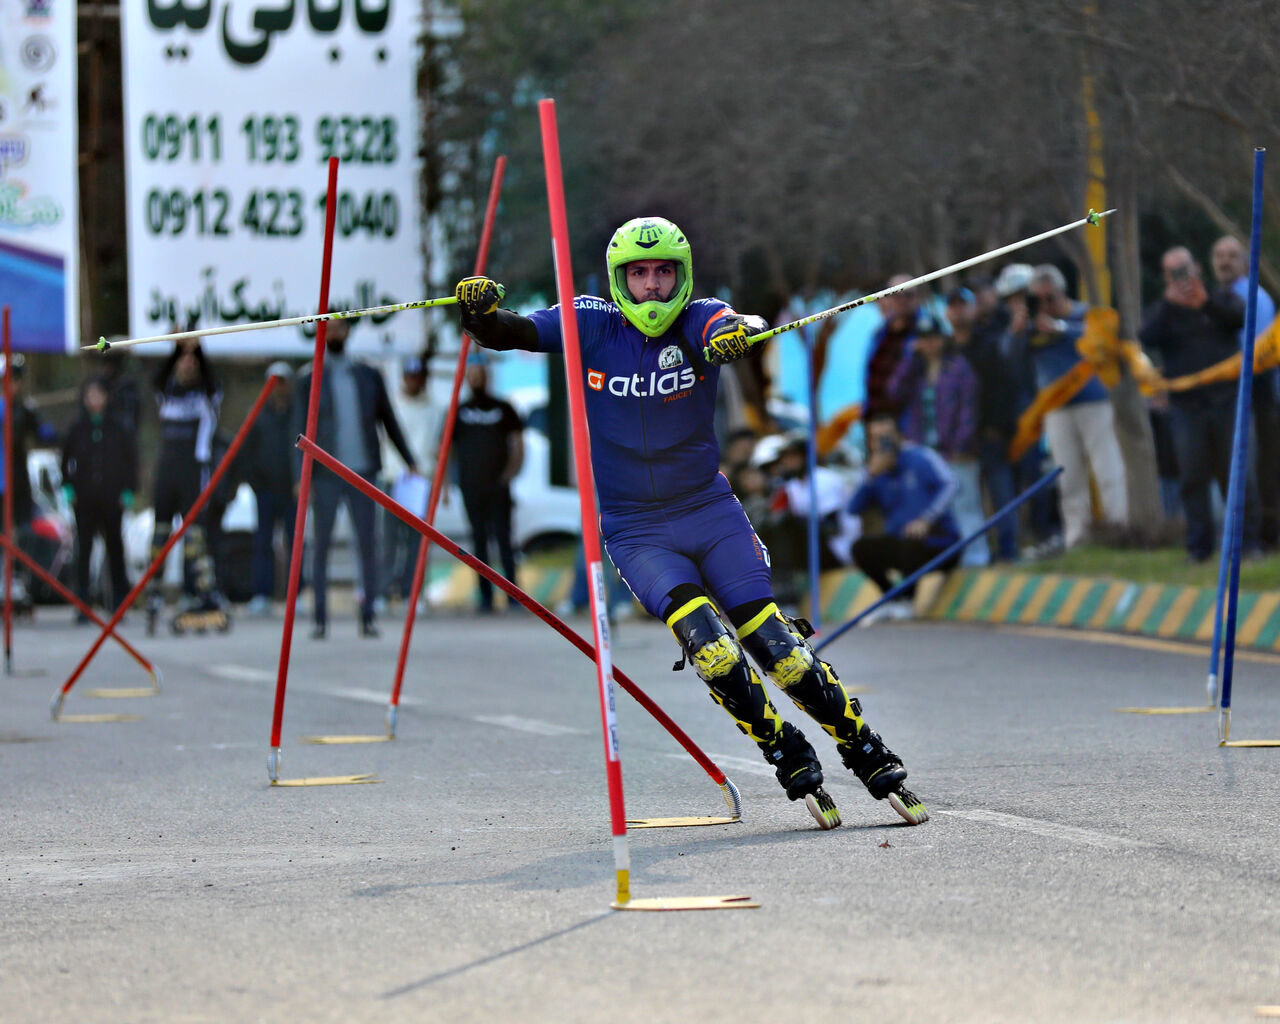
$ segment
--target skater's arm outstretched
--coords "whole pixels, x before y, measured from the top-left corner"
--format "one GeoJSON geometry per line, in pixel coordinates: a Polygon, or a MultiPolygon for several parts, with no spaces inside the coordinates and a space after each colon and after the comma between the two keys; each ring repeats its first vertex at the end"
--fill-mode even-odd
{"type": "Polygon", "coordinates": [[[537,329],[530,319],[512,311],[497,307],[505,291],[502,286],[486,277],[468,277],[459,282],[455,289],[462,327],[477,343],[486,348],[497,350],[521,349],[531,351],[539,350],[537,329]]]}

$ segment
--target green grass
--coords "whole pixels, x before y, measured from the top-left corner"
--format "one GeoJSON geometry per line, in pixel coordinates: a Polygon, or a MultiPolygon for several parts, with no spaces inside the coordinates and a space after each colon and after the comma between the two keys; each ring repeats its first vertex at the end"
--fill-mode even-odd
{"type": "MultiPolygon", "coordinates": [[[[1185,548],[1164,548],[1149,550],[1120,549],[1093,545],[1083,545],[1056,557],[1020,564],[1017,568],[1021,571],[1042,574],[1052,573],[1113,579],[1143,583],[1149,582],[1198,586],[1213,588],[1217,585],[1219,562],[1217,553],[1207,562],[1193,565],[1187,563],[1185,548]]],[[[1272,555],[1253,562],[1243,562],[1240,573],[1240,589],[1258,592],[1280,589],[1280,557],[1272,555]]]]}

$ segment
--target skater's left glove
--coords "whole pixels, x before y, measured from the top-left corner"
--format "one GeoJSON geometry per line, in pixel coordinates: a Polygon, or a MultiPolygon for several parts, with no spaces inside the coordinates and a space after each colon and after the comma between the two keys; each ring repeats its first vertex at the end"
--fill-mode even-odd
{"type": "Polygon", "coordinates": [[[704,352],[704,357],[712,364],[721,365],[737,360],[749,354],[752,348],[750,337],[762,330],[762,322],[757,318],[750,318],[734,313],[726,313],[714,321],[704,352]]]}

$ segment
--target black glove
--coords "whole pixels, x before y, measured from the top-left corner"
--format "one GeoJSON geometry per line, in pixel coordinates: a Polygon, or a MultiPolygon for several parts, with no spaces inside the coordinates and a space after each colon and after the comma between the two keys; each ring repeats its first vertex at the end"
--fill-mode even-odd
{"type": "Polygon", "coordinates": [[[752,348],[750,337],[758,331],[749,323],[748,318],[736,313],[726,313],[716,320],[703,355],[709,363],[720,365],[737,360],[749,354],[752,348]]]}
{"type": "Polygon", "coordinates": [[[459,308],[465,317],[483,316],[494,313],[498,308],[498,304],[506,292],[504,287],[488,278],[481,276],[466,277],[456,285],[455,292],[459,308]]]}

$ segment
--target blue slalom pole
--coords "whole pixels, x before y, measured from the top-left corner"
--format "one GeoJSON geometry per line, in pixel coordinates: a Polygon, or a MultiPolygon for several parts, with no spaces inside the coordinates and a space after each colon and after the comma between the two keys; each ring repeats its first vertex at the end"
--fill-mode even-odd
{"type": "Polygon", "coordinates": [[[901,581],[869,606],[839,627],[815,646],[814,650],[819,651],[859,623],[867,616],[888,602],[895,599],[924,576],[960,552],[969,544],[981,537],[1005,516],[1010,514],[1037,493],[1051,484],[1064,470],[1058,466],[1017,496],[996,512],[977,529],[948,547],[919,569],[901,581]]]}
{"type": "Polygon", "coordinates": [[[807,523],[808,561],[810,600],[810,619],[815,630],[820,629],[820,567],[819,530],[820,514],[816,476],[817,462],[817,386],[815,370],[814,340],[810,329],[804,328],[801,333],[806,353],[806,378],[809,412],[808,442],[806,450],[809,502],[809,513],[807,523]]]}
{"type": "Polygon", "coordinates": [[[1254,151],[1253,201],[1245,327],[1229,490],[1229,497],[1235,500],[1229,511],[1230,523],[1224,543],[1229,539],[1231,565],[1224,636],[1219,734],[1220,745],[1229,740],[1231,691],[1233,676],[1236,624],[1250,425],[1260,252],[1265,147],[1257,147],[1254,151]]]}
{"type": "MultiPolygon", "coordinates": [[[[1230,511],[1234,508],[1237,485],[1235,473],[1231,472],[1229,481],[1224,513],[1224,533],[1221,545],[1219,570],[1214,610],[1214,625],[1206,688],[1208,706],[1212,707],[1217,702],[1227,584],[1230,573],[1230,552],[1234,534],[1234,519],[1230,511]]],[[[1236,422],[1239,423],[1241,415],[1240,404],[1243,399],[1243,388],[1237,394],[1236,422]]]]}

